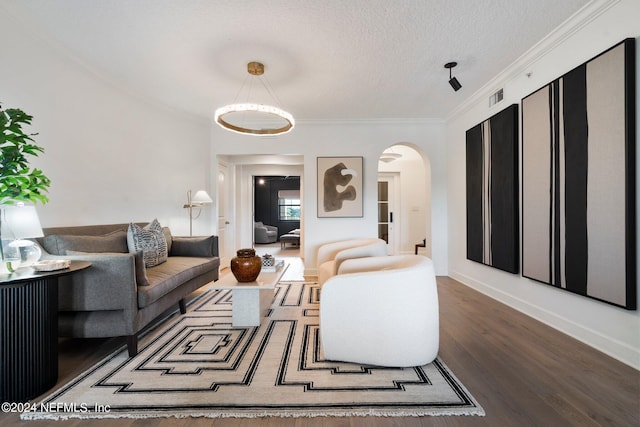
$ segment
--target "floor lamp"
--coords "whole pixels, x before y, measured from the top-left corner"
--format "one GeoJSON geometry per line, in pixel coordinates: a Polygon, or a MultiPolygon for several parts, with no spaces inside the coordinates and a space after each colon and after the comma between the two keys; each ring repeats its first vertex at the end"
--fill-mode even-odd
{"type": "Polygon", "coordinates": [[[202,190],[197,191],[192,198],[192,191],[188,189],[187,196],[187,203],[182,207],[189,209],[190,230],[189,235],[192,236],[192,225],[193,219],[196,219],[200,216],[202,207],[206,204],[214,203],[213,201],[206,191],[202,190]],[[194,208],[198,209],[197,215],[194,218],[193,213],[194,208]]]}

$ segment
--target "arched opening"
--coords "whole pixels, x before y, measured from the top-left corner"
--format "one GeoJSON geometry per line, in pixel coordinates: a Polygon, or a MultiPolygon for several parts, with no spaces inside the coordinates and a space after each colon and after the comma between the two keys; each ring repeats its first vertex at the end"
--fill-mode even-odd
{"type": "Polygon", "coordinates": [[[407,142],[399,142],[390,146],[381,154],[378,164],[378,236],[388,242],[388,254],[417,253],[422,254],[428,257],[432,257],[431,212],[431,166],[428,158],[419,147],[407,142]]]}

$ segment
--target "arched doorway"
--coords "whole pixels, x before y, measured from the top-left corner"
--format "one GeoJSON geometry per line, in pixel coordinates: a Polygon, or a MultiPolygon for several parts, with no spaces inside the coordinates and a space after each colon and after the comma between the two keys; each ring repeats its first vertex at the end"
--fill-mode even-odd
{"type": "Polygon", "coordinates": [[[429,161],[420,148],[406,142],[399,142],[390,146],[382,153],[378,163],[378,230],[379,236],[388,242],[388,254],[416,253],[415,251],[428,257],[432,257],[431,220],[431,170],[429,161]],[[424,242],[425,246],[415,246],[424,242]]]}

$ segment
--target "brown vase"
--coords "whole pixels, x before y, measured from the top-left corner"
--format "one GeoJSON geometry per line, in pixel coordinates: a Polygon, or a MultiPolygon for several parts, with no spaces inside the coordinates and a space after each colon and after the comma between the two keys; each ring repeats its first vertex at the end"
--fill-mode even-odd
{"type": "Polygon", "coordinates": [[[255,249],[241,249],[237,251],[237,256],[231,260],[231,271],[238,282],[251,282],[256,280],[261,270],[262,265],[262,261],[260,257],[255,255],[255,249]]]}

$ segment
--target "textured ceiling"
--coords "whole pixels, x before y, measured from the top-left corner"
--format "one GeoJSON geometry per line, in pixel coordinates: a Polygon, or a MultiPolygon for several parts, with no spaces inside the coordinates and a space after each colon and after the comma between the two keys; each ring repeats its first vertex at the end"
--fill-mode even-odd
{"type": "MultiPolygon", "coordinates": [[[[265,63],[265,75],[283,107],[299,119],[365,119],[442,118],[584,5],[588,0],[188,0],[0,0],[0,8],[70,54],[93,71],[126,90],[198,116],[210,117],[216,107],[235,101],[247,75],[246,62],[256,60],[265,63]],[[448,71],[442,66],[451,60],[460,64],[452,71],[464,87],[455,93],[447,83],[448,71]]],[[[253,86],[251,93],[259,103],[269,101],[260,86],[253,86]]]]}

